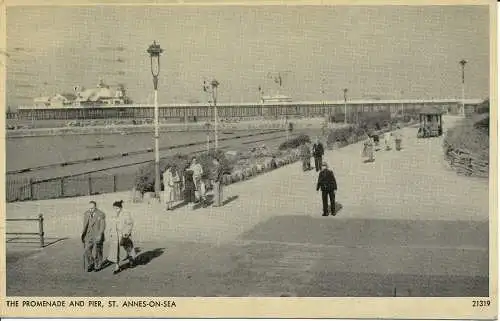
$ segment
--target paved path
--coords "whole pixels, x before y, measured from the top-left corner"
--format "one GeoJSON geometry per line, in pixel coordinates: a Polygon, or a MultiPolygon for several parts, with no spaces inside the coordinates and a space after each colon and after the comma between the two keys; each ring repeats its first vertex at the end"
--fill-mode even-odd
{"type": "MultiPolygon", "coordinates": [[[[168,214],[157,204],[130,204],[128,192],[93,197],[104,211],[110,212],[112,201],[123,199],[136,218],[134,238],[143,251],[145,264],[113,278],[108,271],[90,275],[81,272],[81,244],[77,241],[81,226],[81,215],[88,205],[89,197],[7,204],[7,218],[45,215],[47,235],[52,238],[69,238],[28,256],[19,250],[20,245],[8,245],[9,254],[7,294],[59,294],[60,289],[69,295],[230,295],[281,295],[332,296],[393,295],[394,288],[399,289],[398,295],[431,295],[452,296],[488,294],[488,184],[486,180],[459,176],[449,169],[443,161],[442,138],[416,140],[416,128],[403,129],[403,151],[379,151],[375,163],[363,163],[360,143],[327,153],[326,159],[335,171],[339,186],[337,201],[343,206],[337,217],[322,218],[320,196],[315,190],[317,174],[313,172],[302,172],[298,163],[226,188],[225,195],[230,201],[221,209],[203,208],[192,210],[183,206],[168,214]],[[124,279],[136,286],[126,287],[124,279]],[[55,273],[61,277],[50,276],[55,273]]],[[[445,123],[450,124],[455,120],[447,118],[445,123]]]]}

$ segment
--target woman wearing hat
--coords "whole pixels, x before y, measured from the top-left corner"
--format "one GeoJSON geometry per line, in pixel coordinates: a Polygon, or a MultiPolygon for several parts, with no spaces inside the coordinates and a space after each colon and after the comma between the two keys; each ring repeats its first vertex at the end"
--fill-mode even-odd
{"type": "Polygon", "coordinates": [[[133,266],[137,255],[131,237],[133,226],[133,221],[130,213],[123,209],[123,201],[117,201],[113,203],[114,214],[111,218],[109,226],[109,246],[108,261],[109,261],[115,264],[114,275],[120,272],[122,267],[121,267],[120,262],[128,258],[129,265],[133,266]]]}

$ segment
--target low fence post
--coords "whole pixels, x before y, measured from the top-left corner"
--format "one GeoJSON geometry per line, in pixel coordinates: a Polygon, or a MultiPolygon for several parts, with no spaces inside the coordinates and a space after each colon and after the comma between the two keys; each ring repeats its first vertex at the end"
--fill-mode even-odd
{"type": "Polygon", "coordinates": [[[60,197],[63,197],[64,195],[64,178],[61,178],[60,183],[61,181],[60,186],[60,197]]]}
{"type": "Polygon", "coordinates": [[[45,244],[44,243],[44,237],[43,220],[44,222],[43,214],[39,214],[39,229],[40,243],[40,247],[43,248],[45,244]]]}
{"type": "Polygon", "coordinates": [[[30,177],[29,180],[29,194],[30,192],[29,200],[34,200],[34,183],[33,178],[30,177]]]}
{"type": "Polygon", "coordinates": [[[117,183],[116,185],[117,175],[115,174],[112,176],[113,180],[113,192],[114,194],[117,190],[117,183]]]}
{"type": "Polygon", "coordinates": [[[92,181],[91,174],[89,174],[88,177],[88,194],[89,196],[92,195],[92,181]]]}

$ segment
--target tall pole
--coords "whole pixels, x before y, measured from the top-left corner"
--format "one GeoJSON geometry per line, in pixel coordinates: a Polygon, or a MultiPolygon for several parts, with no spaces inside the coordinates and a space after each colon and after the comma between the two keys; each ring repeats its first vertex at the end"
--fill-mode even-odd
{"type": "Polygon", "coordinates": [[[401,98],[401,114],[404,122],[404,108],[403,97],[404,91],[399,92],[401,93],[400,100],[401,98]]]}
{"type": "Polygon", "coordinates": [[[263,90],[261,86],[259,86],[258,91],[259,89],[260,99],[261,109],[261,113],[262,119],[265,119],[264,110],[264,103],[263,94],[263,90]]]}
{"type": "Polygon", "coordinates": [[[465,59],[464,59],[459,62],[461,66],[462,76],[462,106],[461,115],[464,116],[465,116],[465,66],[467,62],[465,59]]]}
{"type": "Polygon", "coordinates": [[[212,84],[213,88],[212,90],[213,94],[214,109],[215,115],[215,149],[217,152],[218,148],[218,119],[217,100],[217,85],[212,84]]]}
{"type": "Polygon", "coordinates": [[[344,124],[347,124],[347,93],[348,89],[346,88],[343,89],[344,95],[344,124]]]}
{"type": "Polygon", "coordinates": [[[208,85],[206,81],[204,81],[203,86],[203,91],[209,94],[211,94],[214,107],[214,123],[215,143],[215,150],[218,150],[218,121],[217,100],[217,89],[219,85],[219,82],[215,79],[209,83],[208,85]]]}
{"type": "Polygon", "coordinates": [[[160,199],[161,188],[160,173],[160,169],[159,162],[160,164],[159,143],[159,111],[158,100],[157,79],[156,75],[155,80],[156,85],[154,91],[154,120],[155,126],[154,130],[155,132],[154,136],[155,144],[155,193],[157,198],[160,199]]]}
{"type": "Polygon", "coordinates": [[[155,149],[154,147],[155,155],[155,195],[156,199],[160,200],[161,190],[160,171],[159,140],[159,117],[158,94],[158,77],[160,70],[160,55],[163,51],[155,41],[148,49],[147,51],[150,55],[151,59],[151,72],[153,77],[154,93],[154,137],[155,149]]]}

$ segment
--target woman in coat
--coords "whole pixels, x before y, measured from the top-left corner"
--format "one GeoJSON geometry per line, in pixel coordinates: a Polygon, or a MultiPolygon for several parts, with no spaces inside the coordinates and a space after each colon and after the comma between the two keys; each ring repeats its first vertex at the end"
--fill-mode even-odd
{"type": "Polygon", "coordinates": [[[109,246],[108,256],[108,260],[116,265],[113,274],[118,274],[121,270],[120,262],[128,258],[129,265],[133,267],[136,256],[134,245],[131,238],[133,227],[133,221],[130,213],[123,209],[123,201],[117,201],[113,203],[113,208],[115,213],[109,220],[108,242],[109,246]]]}
{"type": "Polygon", "coordinates": [[[368,162],[371,162],[375,161],[374,156],[374,146],[375,144],[373,139],[371,135],[368,135],[367,141],[366,139],[364,143],[364,148],[362,153],[362,157],[368,157],[368,162]]]}
{"type": "Polygon", "coordinates": [[[178,200],[178,190],[180,187],[180,180],[178,172],[176,169],[175,165],[169,166],[163,175],[164,191],[164,199],[166,206],[166,210],[171,210],[174,202],[178,200]]]}
{"type": "Polygon", "coordinates": [[[185,203],[190,204],[194,204],[196,200],[196,198],[195,191],[196,193],[196,188],[193,176],[193,171],[188,165],[185,170],[184,173],[184,199],[185,203]]]}

